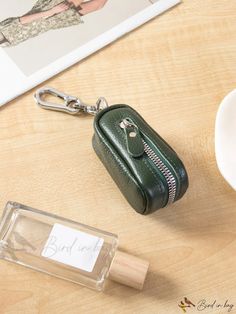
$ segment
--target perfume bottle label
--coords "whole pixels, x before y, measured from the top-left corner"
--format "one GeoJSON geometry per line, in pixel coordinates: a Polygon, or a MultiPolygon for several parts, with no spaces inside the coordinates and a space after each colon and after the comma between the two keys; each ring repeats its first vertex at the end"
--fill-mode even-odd
{"type": "Polygon", "coordinates": [[[42,251],[41,255],[46,258],[89,272],[92,272],[102,247],[105,240],[87,233],[76,230],[60,224],[54,224],[48,239],[42,251]]]}

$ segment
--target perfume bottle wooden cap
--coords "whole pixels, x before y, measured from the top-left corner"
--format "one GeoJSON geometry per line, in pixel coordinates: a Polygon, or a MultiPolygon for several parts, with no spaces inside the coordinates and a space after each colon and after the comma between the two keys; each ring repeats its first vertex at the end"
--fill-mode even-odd
{"type": "Polygon", "coordinates": [[[129,254],[119,251],[117,251],[114,258],[110,268],[109,274],[109,278],[115,281],[139,290],[142,290],[149,266],[149,262],[129,254]]]}

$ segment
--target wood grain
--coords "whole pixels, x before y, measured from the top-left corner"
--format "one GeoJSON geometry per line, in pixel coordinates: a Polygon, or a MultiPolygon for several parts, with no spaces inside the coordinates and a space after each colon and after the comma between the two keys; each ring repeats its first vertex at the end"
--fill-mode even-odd
{"type": "MultiPolygon", "coordinates": [[[[214,152],[214,126],[217,109],[224,96],[236,86],[236,0],[185,0],[183,4],[154,20],[51,80],[47,84],[93,103],[98,96],[106,96],[110,103],[128,103],[140,112],[143,116],[175,149],[185,162],[190,178],[190,188],[183,200],[150,216],[144,217],[135,213],[126,202],[96,156],[91,147],[92,119],[88,117],[82,118],[42,110],[34,105],[31,91],[11,103],[0,111],[0,173],[1,209],[10,199],[109,231],[119,234],[121,248],[133,254],[150,261],[150,270],[144,290],[140,292],[109,281],[105,293],[100,293],[5,262],[0,260],[1,277],[0,282],[0,313],[8,314],[65,313],[98,313],[173,314],[184,313],[177,305],[186,297],[196,303],[204,298],[208,303],[215,301],[223,303],[227,300],[234,305],[230,313],[236,313],[236,210],[236,194],[225,182],[217,169],[214,152]]],[[[227,308],[208,308],[200,313],[229,313],[227,308]]],[[[186,313],[198,313],[197,308],[188,308],[186,313]]]]}

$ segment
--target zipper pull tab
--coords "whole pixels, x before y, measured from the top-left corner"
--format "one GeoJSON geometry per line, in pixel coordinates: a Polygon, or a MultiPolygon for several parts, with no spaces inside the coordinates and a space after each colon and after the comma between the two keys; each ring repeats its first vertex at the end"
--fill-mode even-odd
{"type": "Polygon", "coordinates": [[[123,130],[124,129],[126,135],[127,147],[128,153],[133,157],[138,158],[136,157],[141,157],[144,153],[144,145],[142,141],[141,135],[138,127],[134,124],[132,120],[128,118],[124,118],[120,124],[120,126],[123,130]]]}

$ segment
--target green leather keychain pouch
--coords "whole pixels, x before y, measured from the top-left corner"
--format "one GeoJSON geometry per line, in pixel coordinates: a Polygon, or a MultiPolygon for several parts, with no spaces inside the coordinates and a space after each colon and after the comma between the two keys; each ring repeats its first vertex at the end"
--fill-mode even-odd
{"type": "Polygon", "coordinates": [[[188,187],[188,176],[185,167],[175,152],[145,121],[135,110],[126,105],[114,105],[100,111],[95,117],[94,124],[95,133],[93,139],[93,146],[96,153],[125,197],[129,203],[138,213],[146,215],[166,206],[180,199],[185,193],[188,187]]]}
{"type": "Polygon", "coordinates": [[[183,164],[175,152],[146,122],[135,110],[126,105],[114,105],[109,107],[105,97],[100,97],[94,106],[87,105],[78,98],[61,92],[49,87],[45,87],[38,90],[35,95],[35,99],[38,105],[45,109],[65,112],[73,115],[78,114],[90,114],[95,116],[94,125],[93,147],[98,156],[125,197],[132,207],[140,214],[149,214],[178,200],[184,195],[188,187],[188,176],[183,164]],[[48,95],[62,99],[63,103],[51,102],[44,99],[48,95]]]}

